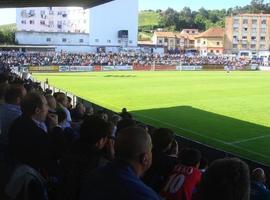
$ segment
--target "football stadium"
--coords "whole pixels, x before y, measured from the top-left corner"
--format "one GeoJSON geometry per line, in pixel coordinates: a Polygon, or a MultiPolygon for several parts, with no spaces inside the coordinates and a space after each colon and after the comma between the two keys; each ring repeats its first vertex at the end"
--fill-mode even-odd
{"type": "Polygon", "coordinates": [[[270,200],[270,41],[270,4],[263,0],[253,0],[246,2],[228,0],[222,4],[209,0],[205,0],[202,8],[194,1],[96,0],[74,0],[12,1],[0,0],[0,200],[127,200],[270,200]]]}

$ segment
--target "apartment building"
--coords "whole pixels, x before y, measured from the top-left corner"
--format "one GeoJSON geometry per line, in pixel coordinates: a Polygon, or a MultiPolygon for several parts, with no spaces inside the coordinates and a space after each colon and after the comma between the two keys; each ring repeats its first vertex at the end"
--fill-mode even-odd
{"type": "Polygon", "coordinates": [[[240,56],[254,56],[252,55],[261,56],[269,56],[270,42],[270,14],[241,14],[239,15],[231,16],[226,18],[226,22],[225,27],[226,25],[225,38],[225,52],[229,54],[236,54],[240,56]]]}

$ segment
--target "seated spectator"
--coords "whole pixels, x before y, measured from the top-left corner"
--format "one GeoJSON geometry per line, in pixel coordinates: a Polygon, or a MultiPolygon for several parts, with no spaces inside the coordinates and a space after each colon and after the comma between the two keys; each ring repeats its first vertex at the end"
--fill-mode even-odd
{"type": "Polygon", "coordinates": [[[250,194],[250,184],[249,169],[246,163],[236,158],[228,158],[224,159],[219,159],[213,162],[204,174],[200,185],[198,193],[194,199],[203,200],[249,200],[250,194]]]}
{"type": "Polygon", "coordinates": [[[111,118],[111,122],[113,123],[113,136],[115,137],[116,136],[117,126],[118,122],[121,121],[121,117],[118,115],[114,114],[111,118]]]}
{"type": "Polygon", "coordinates": [[[67,97],[67,108],[70,112],[71,111],[73,106],[72,103],[72,98],[68,96],[67,97]]]}
{"type": "Polygon", "coordinates": [[[1,105],[5,103],[4,97],[5,97],[6,90],[7,90],[9,86],[10,85],[6,83],[2,83],[1,85],[0,83],[0,105],[1,105]]]}
{"type": "Polygon", "coordinates": [[[209,167],[208,160],[206,158],[202,157],[202,159],[201,159],[199,168],[202,173],[206,172],[207,168],[209,167]]]}
{"type": "Polygon", "coordinates": [[[47,102],[44,96],[36,93],[31,93],[26,95],[21,104],[22,115],[14,121],[10,128],[9,135],[9,152],[13,159],[37,169],[42,168],[46,168],[52,161],[55,165],[57,159],[60,157],[64,142],[63,143],[61,129],[57,128],[57,117],[52,115],[48,115],[48,109],[47,102]],[[50,128],[48,129],[45,125],[45,121],[48,116],[50,128]]]}
{"type": "Polygon", "coordinates": [[[122,120],[118,122],[117,127],[117,132],[121,131],[123,129],[130,127],[135,127],[136,125],[136,121],[135,121],[131,119],[122,119],[122,120]]]}
{"type": "Polygon", "coordinates": [[[75,122],[80,122],[85,118],[85,114],[86,110],[84,105],[81,103],[77,103],[76,107],[72,110],[71,111],[71,115],[74,123],[75,122]]]}
{"type": "Polygon", "coordinates": [[[68,105],[68,101],[67,97],[64,93],[60,92],[56,95],[56,97],[57,105],[62,108],[65,111],[66,115],[66,119],[64,123],[63,122],[63,126],[67,127],[71,127],[71,121],[72,121],[71,117],[70,112],[67,107],[68,105]]]}
{"type": "Polygon", "coordinates": [[[90,116],[94,114],[94,110],[92,106],[86,106],[85,110],[85,114],[86,116],[90,116]]]}
{"type": "Polygon", "coordinates": [[[64,157],[61,162],[62,170],[61,169],[62,175],[61,188],[60,197],[58,198],[67,200],[70,199],[78,199],[78,195],[80,187],[81,182],[85,176],[94,170],[100,165],[100,161],[102,156],[102,150],[106,144],[107,136],[111,133],[108,124],[102,119],[96,116],[90,116],[85,119],[82,124],[80,130],[80,138],[72,147],[70,151],[64,157]]]}
{"type": "Polygon", "coordinates": [[[152,145],[150,135],[140,128],[132,127],[131,128],[127,128],[120,131],[117,137],[115,146],[116,154],[116,160],[112,164],[108,164],[106,167],[99,169],[90,175],[84,183],[81,193],[80,198],[82,200],[90,199],[95,200],[120,199],[139,200],[145,199],[150,200],[157,200],[161,198],[150,188],[145,185],[140,179],[149,168],[151,166],[152,158],[152,145]]]}
{"type": "Polygon", "coordinates": [[[124,119],[132,119],[132,115],[128,112],[127,113],[127,109],[125,108],[123,108],[121,114],[120,112],[120,116],[124,119]]]}
{"type": "Polygon", "coordinates": [[[108,121],[108,115],[104,109],[100,109],[99,111],[98,109],[97,116],[98,116],[102,119],[106,121],[108,121]]]}
{"type": "Polygon", "coordinates": [[[11,85],[7,90],[5,94],[5,104],[1,105],[0,108],[1,133],[0,138],[0,148],[8,145],[8,132],[12,122],[22,114],[20,106],[20,104],[23,98],[26,94],[26,91],[23,85],[11,85]]]}
{"type": "Polygon", "coordinates": [[[55,112],[56,107],[57,107],[55,98],[51,95],[46,95],[45,97],[47,101],[49,109],[49,113],[51,110],[51,112],[55,112]]]}
{"type": "Polygon", "coordinates": [[[166,199],[173,200],[191,200],[193,194],[201,180],[201,173],[198,168],[200,164],[201,155],[199,151],[194,149],[184,149],[179,153],[179,158],[180,164],[176,165],[174,169],[173,169],[162,190],[161,191],[161,196],[166,199]]]}
{"type": "Polygon", "coordinates": [[[250,200],[270,200],[270,191],[268,187],[266,185],[265,180],[266,182],[266,177],[263,169],[259,168],[257,168],[253,170],[251,174],[251,187],[250,200]]]}
{"type": "MultiPolygon", "coordinates": [[[[175,136],[172,130],[165,128],[161,128],[155,130],[152,136],[153,148],[153,161],[152,165],[145,175],[143,179],[146,184],[152,188],[157,192],[160,192],[161,188],[164,184],[170,173],[178,162],[178,161],[177,157],[171,157],[170,155],[172,146],[175,141],[175,136]]],[[[179,153],[177,152],[173,152],[177,155],[179,153]]]]}

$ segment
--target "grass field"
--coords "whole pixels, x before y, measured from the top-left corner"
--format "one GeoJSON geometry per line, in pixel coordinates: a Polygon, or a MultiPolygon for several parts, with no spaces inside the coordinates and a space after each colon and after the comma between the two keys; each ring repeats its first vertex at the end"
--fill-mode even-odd
{"type": "Polygon", "coordinates": [[[234,72],[227,74],[224,72],[95,72],[91,73],[39,74],[33,75],[40,80],[44,80],[48,78],[50,83],[53,85],[71,92],[79,96],[113,110],[119,112],[122,107],[127,107],[137,119],[158,127],[168,127],[174,130],[177,134],[185,136],[217,148],[241,155],[241,156],[270,165],[270,73],[264,72],[234,72]]]}

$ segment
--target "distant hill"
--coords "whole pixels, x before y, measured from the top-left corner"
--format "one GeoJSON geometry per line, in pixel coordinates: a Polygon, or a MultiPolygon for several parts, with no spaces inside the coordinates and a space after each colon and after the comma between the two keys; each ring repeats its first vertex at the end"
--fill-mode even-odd
{"type": "Polygon", "coordinates": [[[139,29],[140,27],[153,26],[157,26],[159,23],[161,19],[161,17],[160,13],[153,11],[141,11],[139,14],[139,29]]]}
{"type": "Polygon", "coordinates": [[[3,31],[8,30],[15,31],[16,29],[16,24],[14,23],[12,24],[10,24],[0,25],[0,30],[3,31]]]}

